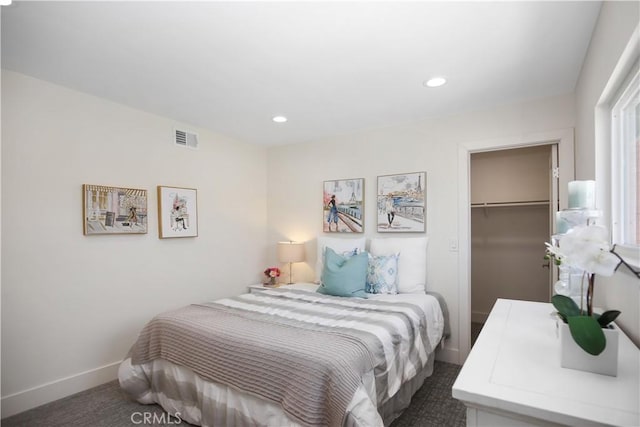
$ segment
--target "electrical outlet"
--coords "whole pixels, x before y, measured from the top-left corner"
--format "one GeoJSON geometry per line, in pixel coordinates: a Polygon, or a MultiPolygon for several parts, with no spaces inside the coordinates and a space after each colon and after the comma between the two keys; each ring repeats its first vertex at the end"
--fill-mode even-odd
{"type": "Polygon", "coordinates": [[[458,242],[457,238],[450,238],[449,241],[449,250],[452,252],[457,252],[458,250],[458,242]]]}

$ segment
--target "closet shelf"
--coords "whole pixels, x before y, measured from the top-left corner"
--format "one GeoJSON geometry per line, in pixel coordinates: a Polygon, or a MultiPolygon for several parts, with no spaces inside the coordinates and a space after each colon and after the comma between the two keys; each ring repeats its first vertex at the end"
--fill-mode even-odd
{"type": "Polygon", "coordinates": [[[475,203],[471,203],[471,208],[480,208],[501,207],[506,207],[529,206],[534,206],[549,205],[550,202],[547,200],[539,200],[537,201],[533,201],[511,202],[491,202],[475,203]]]}

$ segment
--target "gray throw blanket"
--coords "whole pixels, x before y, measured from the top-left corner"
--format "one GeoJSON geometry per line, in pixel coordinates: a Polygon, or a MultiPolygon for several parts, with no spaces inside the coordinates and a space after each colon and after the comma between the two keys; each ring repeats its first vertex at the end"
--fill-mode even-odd
{"type": "Polygon", "coordinates": [[[160,358],[189,368],[202,377],[255,395],[280,404],[286,413],[303,425],[316,426],[325,425],[342,426],[347,407],[360,383],[362,375],[371,370],[376,362],[370,347],[376,347],[375,337],[364,334],[349,334],[333,329],[328,331],[313,325],[296,325],[293,321],[258,315],[246,316],[243,312],[215,304],[189,306],[157,316],[144,329],[132,350],[132,364],[141,364],[160,358]]]}
{"type": "MultiPolygon", "coordinates": [[[[200,305],[193,305],[159,315],[144,328],[130,353],[132,365],[142,365],[159,358],[186,367],[203,378],[278,404],[291,420],[306,426],[342,426],[350,403],[362,382],[363,374],[374,372],[376,392],[373,404],[381,404],[395,394],[402,382],[411,378],[423,367],[432,348],[426,333],[426,314],[416,305],[403,302],[386,302],[336,297],[291,290],[272,289],[200,305]]],[[[149,386],[154,389],[163,385],[154,383],[149,386]]]]}

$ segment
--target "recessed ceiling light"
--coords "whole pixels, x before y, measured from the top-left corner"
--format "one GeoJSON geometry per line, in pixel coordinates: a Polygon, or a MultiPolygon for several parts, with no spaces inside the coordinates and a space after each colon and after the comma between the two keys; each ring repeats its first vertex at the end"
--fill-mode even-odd
{"type": "Polygon", "coordinates": [[[438,87],[443,85],[446,83],[446,79],[442,77],[434,77],[424,82],[424,85],[428,87],[438,87]]]}
{"type": "Polygon", "coordinates": [[[0,0],[0,6],[7,6],[12,4],[12,0],[0,0]]]}
{"type": "Polygon", "coordinates": [[[287,122],[288,119],[284,116],[280,116],[275,116],[271,119],[275,122],[278,123],[283,123],[287,122]]]}

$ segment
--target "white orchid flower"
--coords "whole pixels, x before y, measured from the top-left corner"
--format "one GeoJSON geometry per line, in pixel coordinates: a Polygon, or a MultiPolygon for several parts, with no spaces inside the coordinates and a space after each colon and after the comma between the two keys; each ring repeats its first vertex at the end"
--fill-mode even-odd
{"type": "Polygon", "coordinates": [[[565,254],[561,251],[559,247],[551,244],[547,242],[545,242],[546,250],[547,254],[552,257],[556,259],[557,261],[562,262],[565,258],[565,254]]]}
{"type": "Polygon", "coordinates": [[[606,276],[612,276],[619,262],[618,258],[610,252],[610,246],[608,242],[608,233],[606,228],[601,226],[593,225],[591,226],[579,226],[575,227],[568,233],[561,237],[559,244],[565,256],[564,263],[585,271],[590,274],[596,274],[606,276]]]}

